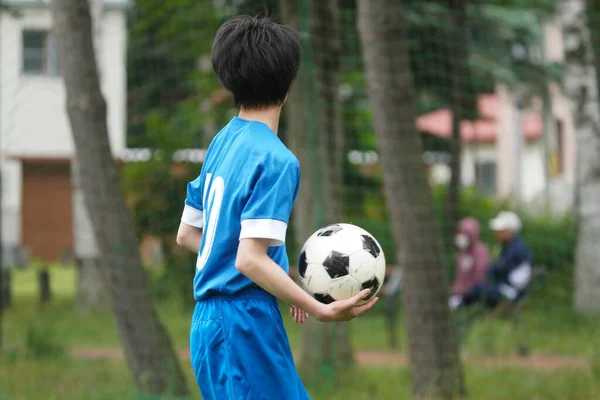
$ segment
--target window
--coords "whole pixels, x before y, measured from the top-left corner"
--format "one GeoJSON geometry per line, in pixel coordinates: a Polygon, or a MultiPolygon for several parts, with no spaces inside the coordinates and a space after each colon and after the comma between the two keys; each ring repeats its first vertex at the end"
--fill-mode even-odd
{"type": "Polygon", "coordinates": [[[47,31],[41,30],[24,30],[22,34],[23,52],[22,69],[24,73],[32,75],[43,75],[58,76],[58,61],[56,43],[53,35],[47,31]]]}
{"type": "Polygon", "coordinates": [[[477,176],[477,185],[479,189],[481,194],[485,196],[495,196],[496,192],[496,162],[481,162],[477,164],[476,172],[477,176]]]}

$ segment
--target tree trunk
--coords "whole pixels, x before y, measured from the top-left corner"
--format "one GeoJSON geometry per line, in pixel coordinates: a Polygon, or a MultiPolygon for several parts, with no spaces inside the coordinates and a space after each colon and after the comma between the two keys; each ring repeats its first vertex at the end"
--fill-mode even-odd
{"type": "Polygon", "coordinates": [[[316,87],[315,105],[318,124],[313,134],[318,138],[318,146],[315,150],[319,152],[321,171],[324,179],[320,179],[324,215],[322,223],[327,224],[339,222],[343,215],[342,209],[343,191],[342,181],[344,162],[344,140],[342,106],[338,94],[341,77],[340,8],[338,0],[311,1],[310,23],[310,38],[311,48],[314,60],[314,80],[316,87]]]}
{"type": "MultiPolygon", "coordinates": [[[[5,293],[4,282],[5,275],[4,274],[4,269],[2,259],[2,249],[1,251],[2,245],[0,240],[0,354],[2,353],[3,345],[3,323],[2,325],[3,318],[5,293]]],[[[1,189],[0,191],[0,197],[1,195],[1,189]]],[[[1,224],[1,217],[0,222],[1,224]]],[[[0,231],[1,233],[1,226],[0,231]]],[[[1,234],[0,237],[1,240],[1,234]]],[[[1,210],[0,213],[1,215],[1,210]]]]}
{"type": "MultiPolygon", "coordinates": [[[[3,233],[3,184],[2,167],[4,159],[2,149],[2,144],[0,140],[0,218],[0,354],[2,351],[3,345],[3,315],[5,306],[4,302],[5,296],[5,286],[4,278],[5,280],[4,269],[4,256],[3,252],[4,248],[3,233]]],[[[8,11],[8,7],[0,0],[0,22],[2,19],[2,13],[8,11]]],[[[2,115],[1,100],[0,100],[0,119],[2,115]]],[[[0,128],[0,138],[1,140],[2,132],[0,128]]],[[[2,56],[1,51],[0,52],[0,56],[2,56]]],[[[2,83],[0,80],[0,86],[2,83]]],[[[1,61],[0,65],[2,65],[1,61]]]]}
{"type": "Polygon", "coordinates": [[[450,144],[450,160],[451,178],[449,184],[448,219],[447,230],[447,236],[452,237],[460,216],[460,201],[462,166],[462,141],[460,129],[465,115],[467,103],[465,97],[471,95],[466,89],[468,78],[466,65],[468,52],[467,45],[466,5],[464,0],[449,0],[452,26],[452,54],[449,60],[450,65],[449,72],[452,84],[450,97],[451,109],[453,110],[452,133],[450,144]]]}
{"type": "Polygon", "coordinates": [[[99,263],[97,258],[89,258],[76,258],[75,261],[77,269],[77,295],[75,307],[79,313],[85,314],[89,312],[93,309],[104,303],[105,296],[102,284],[102,279],[99,268],[99,263]]]}
{"type": "MultiPolygon", "coordinates": [[[[450,58],[451,90],[451,107],[453,111],[452,134],[450,149],[450,157],[451,178],[449,184],[449,220],[445,232],[446,238],[452,238],[460,218],[462,179],[462,147],[461,124],[471,103],[467,97],[472,95],[473,91],[470,84],[470,71],[466,66],[468,58],[468,45],[466,0],[450,0],[450,7],[452,26],[452,54],[450,58]]],[[[462,369],[459,369],[461,375],[459,379],[459,390],[461,395],[466,395],[466,388],[462,369]]]]}
{"type": "MultiPolygon", "coordinates": [[[[316,70],[311,76],[309,69],[302,71],[288,98],[286,110],[286,119],[290,133],[287,137],[290,148],[298,157],[302,169],[300,189],[294,211],[295,236],[299,246],[321,225],[342,221],[342,185],[344,154],[342,108],[337,94],[340,81],[340,21],[338,0],[312,2],[310,12],[310,49],[303,56],[308,57],[313,53],[316,70]]],[[[302,325],[301,372],[308,379],[330,379],[325,373],[335,371],[338,377],[353,365],[353,350],[351,346],[349,323],[323,324],[312,318],[302,325]]],[[[297,29],[300,27],[300,17],[297,2],[290,0],[280,0],[281,20],[297,29]]]]}
{"type": "Polygon", "coordinates": [[[101,275],[114,313],[127,361],[140,391],[148,393],[186,395],[187,391],[184,378],[165,328],[160,322],[153,306],[146,275],[142,265],[133,226],[120,187],[119,172],[110,150],[106,117],[106,104],[101,93],[92,39],[90,9],[88,1],[74,0],[53,0],[52,7],[62,73],[66,89],[68,114],[77,155],[81,161],[79,166],[86,207],[90,214],[99,250],[101,275]]]}
{"type": "Polygon", "coordinates": [[[105,297],[102,285],[102,281],[99,269],[99,254],[91,220],[85,203],[85,199],[82,186],[80,168],[80,162],[77,156],[71,158],[71,177],[73,217],[74,247],[75,262],[77,269],[77,279],[76,284],[77,296],[75,306],[78,312],[87,313],[93,308],[102,303],[105,297]]]}
{"type": "Polygon", "coordinates": [[[586,1],[588,13],[587,11],[588,25],[590,34],[592,50],[594,54],[594,63],[597,85],[600,85],[600,57],[595,55],[600,52],[600,34],[597,33],[600,32],[600,0],[587,0],[586,1]]]}
{"type": "Polygon", "coordinates": [[[577,193],[578,239],[576,252],[574,304],[577,310],[583,312],[600,312],[600,274],[598,238],[600,234],[600,164],[600,111],[598,99],[598,77],[584,0],[564,0],[559,3],[565,50],[565,86],[571,105],[576,134],[577,152],[577,166],[576,181],[577,193]]]}
{"type": "Polygon", "coordinates": [[[413,393],[417,399],[451,399],[458,396],[462,387],[458,347],[455,334],[452,328],[447,304],[448,286],[443,260],[439,228],[433,210],[432,194],[428,186],[422,158],[422,146],[415,125],[414,95],[412,79],[407,60],[407,48],[404,27],[402,2],[391,0],[358,0],[358,26],[366,72],[368,96],[382,162],[385,192],[391,217],[392,230],[398,254],[398,260],[403,269],[403,300],[407,329],[413,393]]]}

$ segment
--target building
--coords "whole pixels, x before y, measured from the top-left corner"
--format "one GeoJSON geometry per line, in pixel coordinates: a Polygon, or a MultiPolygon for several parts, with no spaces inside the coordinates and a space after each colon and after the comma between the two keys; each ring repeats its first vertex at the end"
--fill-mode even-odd
{"type": "MultiPolygon", "coordinates": [[[[3,2],[16,12],[0,14],[0,161],[2,165],[2,231],[4,248],[9,257],[15,247],[27,247],[32,257],[48,261],[60,259],[64,254],[72,252],[74,244],[74,200],[70,180],[71,161],[74,151],[65,105],[65,92],[59,73],[59,65],[55,38],[52,32],[52,18],[48,0],[9,0],[3,2]]],[[[119,154],[126,146],[126,0],[92,0],[92,15],[94,23],[94,38],[102,90],[107,102],[110,143],[114,154],[119,154]]]]}
{"type": "MultiPolygon", "coordinates": [[[[483,193],[497,198],[518,200],[522,204],[534,209],[543,209],[542,205],[549,205],[551,211],[562,212],[569,210],[573,203],[576,160],[575,133],[568,99],[556,84],[549,84],[550,101],[546,108],[549,118],[543,119],[543,103],[538,99],[524,110],[516,108],[515,93],[504,85],[498,85],[494,94],[479,95],[478,100],[479,120],[461,122],[461,136],[463,140],[462,184],[466,186],[478,186],[483,193]]],[[[417,120],[417,127],[420,132],[446,138],[451,137],[452,123],[452,112],[447,109],[441,109],[421,116],[417,120]]],[[[562,62],[564,58],[561,32],[558,23],[550,23],[545,26],[545,53],[548,61],[562,62]]],[[[445,181],[450,177],[447,165],[439,162],[434,171],[437,181],[445,181]]]]}

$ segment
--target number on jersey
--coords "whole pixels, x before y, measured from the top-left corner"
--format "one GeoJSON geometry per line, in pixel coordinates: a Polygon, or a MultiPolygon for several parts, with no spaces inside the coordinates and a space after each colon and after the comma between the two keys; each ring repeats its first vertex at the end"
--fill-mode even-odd
{"type": "Polygon", "coordinates": [[[213,179],[212,174],[207,173],[206,178],[203,195],[204,213],[204,232],[203,245],[198,256],[196,267],[198,271],[204,267],[210,255],[214,241],[215,234],[217,226],[224,193],[224,181],[222,177],[218,176],[213,179]]]}

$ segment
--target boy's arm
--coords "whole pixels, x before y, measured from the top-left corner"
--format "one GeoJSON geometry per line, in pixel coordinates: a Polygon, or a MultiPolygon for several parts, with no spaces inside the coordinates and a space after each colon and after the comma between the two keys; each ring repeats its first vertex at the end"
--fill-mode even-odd
{"type": "Polygon", "coordinates": [[[194,226],[189,225],[183,222],[181,222],[178,230],[176,240],[178,245],[187,249],[198,254],[202,238],[202,229],[194,226]]]}
{"type": "Polygon", "coordinates": [[[368,311],[376,303],[377,297],[358,307],[358,302],[367,297],[371,290],[364,290],[352,297],[344,300],[337,301],[327,305],[319,302],[297,285],[280,266],[275,263],[267,254],[270,239],[240,239],[235,266],[237,270],[246,276],[265,290],[282,300],[305,311],[322,321],[348,321],[368,311]]]}

